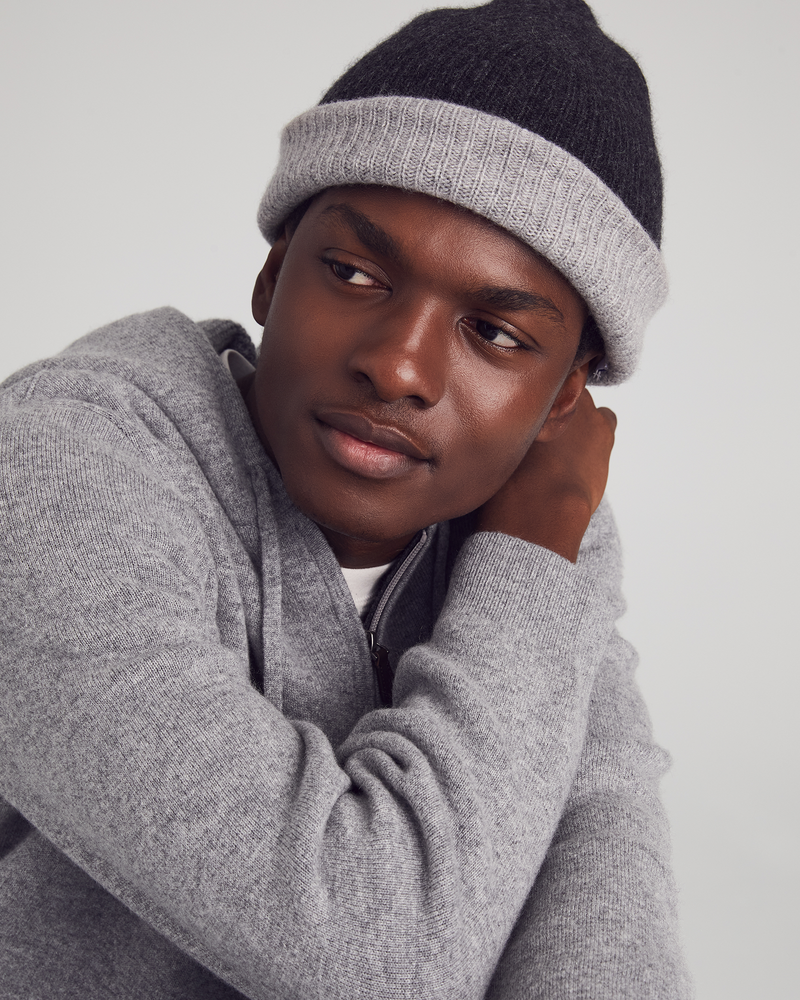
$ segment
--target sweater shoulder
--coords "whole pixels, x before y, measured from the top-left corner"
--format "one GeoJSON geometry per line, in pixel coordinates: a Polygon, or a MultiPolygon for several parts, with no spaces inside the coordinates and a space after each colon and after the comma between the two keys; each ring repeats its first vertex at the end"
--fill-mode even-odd
{"type": "Polygon", "coordinates": [[[241,344],[248,336],[239,325],[230,321],[214,320],[197,324],[175,309],[163,308],[129,316],[93,331],[78,339],[57,355],[31,364],[12,375],[0,387],[0,398],[16,400],[70,398],[77,399],[103,397],[102,387],[113,388],[115,396],[138,392],[156,398],[180,395],[180,391],[208,383],[220,383],[218,354],[233,342],[241,344]]]}
{"type": "Polygon", "coordinates": [[[197,324],[173,308],[165,308],[129,316],[85,335],[56,356],[34,363],[14,374],[0,386],[0,437],[18,432],[23,424],[58,433],[60,425],[68,437],[106,433],[98,428],[116,425],[125,437],[183,441],[194,451],[210,445],[214,437],[231,438],[222,443],[223,450],[236,451],[235,439],[247,438],[248,421],[237,385],[220,362],[218,352],[232,342],[240,342],[248,335],[234,322],[218,320],[197,324]]]}
{"type": "Polygon", "coordinates": [[[218,358],[217,349],[237,325],[218,322],[211,334],[174,309],[162,309],[129,317],[82,337],[61,354],[23,369],[0,387],[0,476],[5,482],[8,495],[20,502],[34,484],[50,483],[66,491],[76,469],[103,479],[109,469],[126,470],[117,484],[119,504],[131,502],[132,481],[157,484],[206,509],[220,506],[253,544],[253,469],[265,460],[239,389],[218,358]]]}

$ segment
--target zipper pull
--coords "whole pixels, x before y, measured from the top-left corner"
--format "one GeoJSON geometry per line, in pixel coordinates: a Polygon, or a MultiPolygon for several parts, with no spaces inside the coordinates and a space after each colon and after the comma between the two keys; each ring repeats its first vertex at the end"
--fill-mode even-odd
{"type": "Polygon", "coordinates": [[[392,691],[394,672],[389,661],[389,650],[378,643],[375,632],[371,630],[367,630],[370,654],[378,685],[379,696],[383,707],[392,707],[392,691]]]}

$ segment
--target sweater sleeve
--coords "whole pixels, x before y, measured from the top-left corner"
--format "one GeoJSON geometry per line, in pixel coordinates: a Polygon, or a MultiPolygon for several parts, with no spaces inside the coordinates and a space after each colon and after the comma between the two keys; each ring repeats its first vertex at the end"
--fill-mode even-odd
{"type": "MultiPolygon", "coordinates": [[[[432,638],[403,655],[395,679],[395,707],[363,716],[341,746],[333,747],[313,724],[289,720],[251,687],[247,659],[221,643],[217,617],[219,574],[191,488],[178,488],[163,443],[95,406],[33,400],[9,408],[1,428],[0,504],[5,527],[0,544],[3,611],[0,621],[0,793],[54,845],[161,934],[252,1000],[321,996],[346,1000],[432,996],[465,1000],[482,996],[556,829],[583,747],[592,690],[613,625],[615,606],[591,574],[546,551],[500,535],[474,536],[464,547],[432,638]]],[[[293,654],[271,635],[264,656],[283,660],[293,654]]]]}
{"type": "MultiPolygon", "coordinates": [[[[670,867],[668,825],[658,794],[658,784],[669,763],[668,757],[653,741],[648,715],[633,678],[638,657],[630,645],[614,630],[595,680],[589,708],[587,732],[578,769],[552,842],[493,980],[486,1000],[687,1000],[693,993],[678,941],[675,890],[670,867]]],[[[601,551],[606,565],[618,562],[616,532],[606,504],[597,512],[580,557],[589,572],[599,573],[598,556],[601,551]]],[[[612,586],[619,574],[605,574],[612,586]]]]}

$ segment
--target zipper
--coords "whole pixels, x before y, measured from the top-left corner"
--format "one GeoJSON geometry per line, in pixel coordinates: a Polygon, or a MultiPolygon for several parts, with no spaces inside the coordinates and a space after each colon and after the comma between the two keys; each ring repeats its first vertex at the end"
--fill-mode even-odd
{"type": "Polygon", "coordinates": [[[387,648],[379,644],[373,631],[368,630],[367,634],[371,659],[378,686],[379,695],[382,707],[392,707],[392,691],[394,676],[394,672],[389,661],[389,652],[387,648]]]}
{"type": "Polygon", "coordinates": [[[416,544],[404,559],[388,583],[372,616],[366,632],[373,669],[377,680],[379,696],[383,707],[391,707],[394,672],[389,660],[389,650],[379,643],[377,632],[380,621],[391,597],[405,574],[427,542],[428,536],[427,530],[423,530],[416,544]]]}

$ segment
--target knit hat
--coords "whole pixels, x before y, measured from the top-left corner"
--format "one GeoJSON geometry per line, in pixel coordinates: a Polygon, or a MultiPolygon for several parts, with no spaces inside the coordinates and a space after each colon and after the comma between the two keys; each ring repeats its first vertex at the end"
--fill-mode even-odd
{"type": "Polygon", "coordinates": [[[292,121],[283,132],[279,164],[261,202],[258,220],[266,239],[274,241],[290,211],[312,195],[332,186],[374,184],[416,191],[463,206],[501,226],[543,255],[561,272],[584,299],[604,338],[607,368],[593,375],[594,383],[618,384],[636,369],[644,327],[666,296],[666,275],[660,250],[662,185],[646,83],[634,59],[601,31],[591,11],[581,0],[494,0],[477,8],[432,10],[419,16],[357,61],[326,93],[319,105],[292,121]]]}

